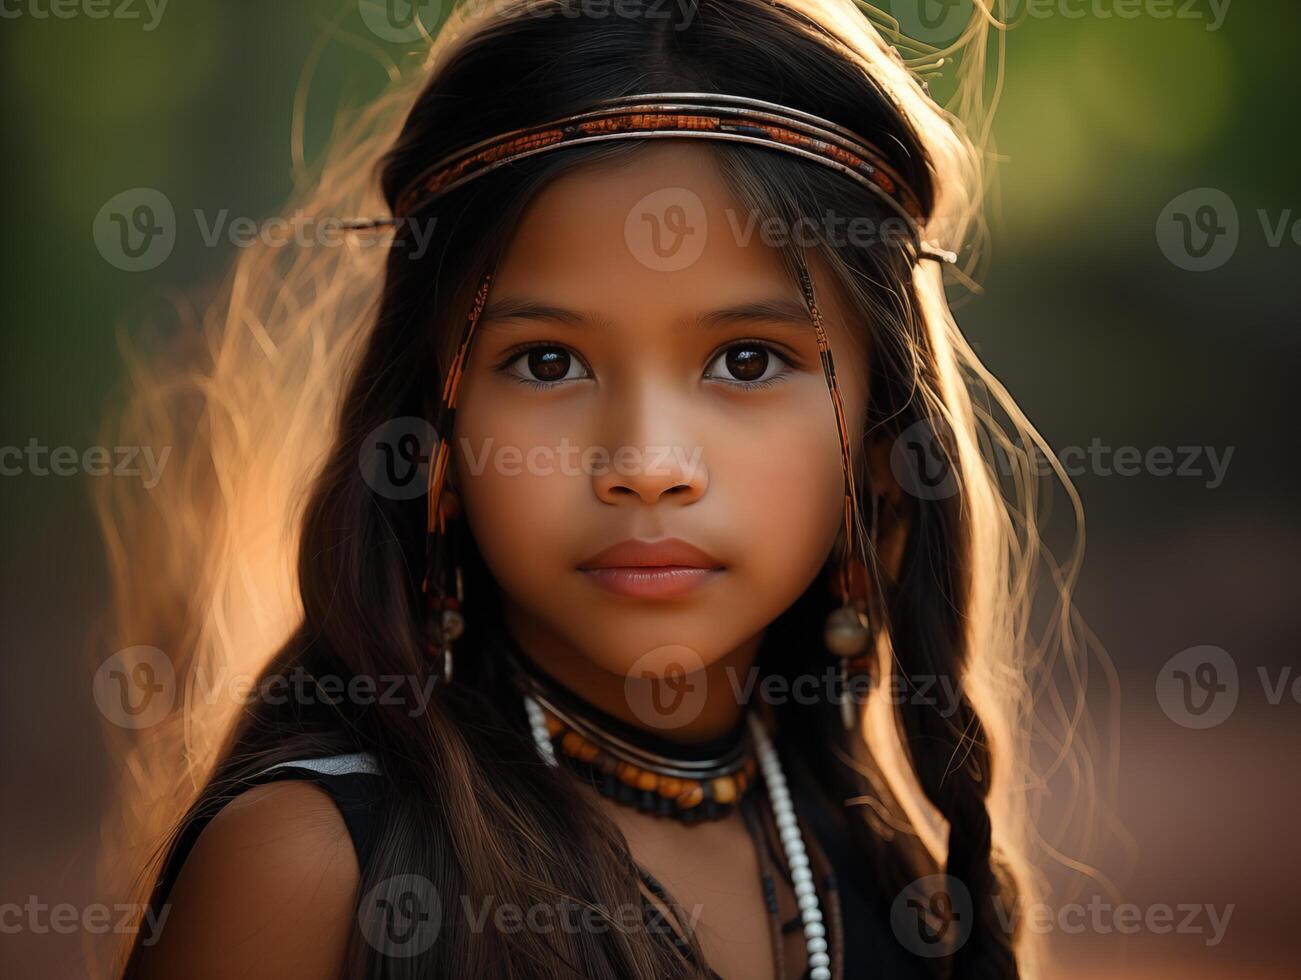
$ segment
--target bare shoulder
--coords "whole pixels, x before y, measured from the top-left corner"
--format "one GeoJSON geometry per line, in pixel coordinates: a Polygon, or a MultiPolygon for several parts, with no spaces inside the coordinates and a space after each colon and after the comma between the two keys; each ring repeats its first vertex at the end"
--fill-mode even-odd
{"type": "Polygon", "coordinates": [[[183,976],[195,980],[235,977],[316,980],[340,976],[356,900],[360,869],[344,819],[327,793],[307,781],[287,780],[255,787],[232,800],[207,825],[187,857],[167,903],[159,915],[159,939],[142,956],[139,977],[145,980],[183,976]]]}

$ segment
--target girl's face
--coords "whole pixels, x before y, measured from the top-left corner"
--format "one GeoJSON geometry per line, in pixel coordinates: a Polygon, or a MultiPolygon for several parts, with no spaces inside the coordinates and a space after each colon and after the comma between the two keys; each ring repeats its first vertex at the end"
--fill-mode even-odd
{"type": "MultiPolygon", "coordinates": [[[[759,217],[744,213],[730,193],[709,150],[696,143],[644,147],[634,162],[586,164],[549,184],[530,204],[495,275],[461,384],[454,436],[454,486],[481,552],[503,591],[510,631],[538,663],[585,663],[621,678],[660,667],[665,651],[689,672],[753,654],[766,626],[792,603],[822,570],[842,523],[843,474],[833,409],[801,291],[785,272],[759,217]]],[[[836,361],[852,445],[859,444],[866,403],[866,351],[823,266],[810,254],[810,270],[836,361]]]]}

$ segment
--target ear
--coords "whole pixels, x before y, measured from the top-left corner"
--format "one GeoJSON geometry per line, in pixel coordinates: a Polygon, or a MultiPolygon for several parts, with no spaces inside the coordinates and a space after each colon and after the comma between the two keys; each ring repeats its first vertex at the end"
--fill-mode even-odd
{"type": "Polygon", "coordinates": [[[891,460],[895,439],[886,434],[879,434],[867,444],[866,461],[870,479],[870,487],[866,488],[867,493],[875,493],[881,498],[878,502],[878,534],[876,546],[884,569],[891,584],[897,581],[908,536],[916,506],[916,499],[906,492],[893,472],[891,460]]]}

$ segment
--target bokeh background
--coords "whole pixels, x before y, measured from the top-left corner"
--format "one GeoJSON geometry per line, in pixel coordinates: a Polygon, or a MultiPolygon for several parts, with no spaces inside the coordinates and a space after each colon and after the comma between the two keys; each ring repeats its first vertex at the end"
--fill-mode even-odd
{"type": "MultiPolygon", "coordinates": [[[[1004,161],[993,213],[994,250],[983,293],[964,302],[958,316],[988,364],[1056,448],[1104,446],[1075,478],[1087,512],[1089,538],[1077,603],[1118,669],[1115,807],[1133,842],[1113,838],[1095,859],[1139,910],[1198,905],[1197,932],[1128,927],[1113,915],[1101,927],[1052,928],[1059,977],[1295,977],[1301,705],[1297,688],[1298,544],[1294,410],[1301,247],[1295,55],[1301,6],[1286,0],[1028,0],[1007,39],[1006,78],[994,132],[1004,161]],[[1237,705],[1213,704],[1214,724],[1180,709],[1176,674],[1210,658],[1237,705]],[[1183,474],[1141,464],[1129,473],[1116,450],[1170,451],[1177,465],[1188,447],[1207,447],[1183,474]],[[1229,923],[1216,943],[1207,906],[1229,923]]],[[[337,107],[362,103],[385,84],[382,58],[401,60],[415,48],[384,37],[359,4],[317,0],[182,0],[168,4],[73,2],[56,15],[49,0],[4,0],[0,36],[4,353],[0,373],[4,447],[102,445],[102,413],[123,378],[118,333],[145,299],[209,289],[229,267],[230,244],[207,245],[189,214],[264,217],[278,212],[293,189],[290,128],[307,73],[304,140],[309,156],[324,143],[337,107]],[[118,193],[142,186],[165,193],[181,219],[172,253],[156,268],[127,273],[105,260],[91,231],[97,214],[118,193]]],[[[111,779],[89,673],[102,658],[107,585],[87,476],[0,476],[4,501],[0,697],[0,902],[94,903],[92,864],[111,779]]],[[[0,976],[78,977],[85,933],[13,927],[0,921],[0,976]]],[[[946,41],[945,4],[929,0],[928,18],[895,3],[901,22],[946,41]]]]}

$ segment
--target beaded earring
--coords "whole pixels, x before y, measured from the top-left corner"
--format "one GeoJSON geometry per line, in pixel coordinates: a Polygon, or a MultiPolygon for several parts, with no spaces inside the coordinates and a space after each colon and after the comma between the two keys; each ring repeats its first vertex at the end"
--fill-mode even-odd
{"type": "Polygon", "coordinates": [[[486,302],[492,273],[488,271],[477,290],[462,338],[446,376],[439,403],[433,414],[437,445],[435,455],[429,466],[427,498],[426,571],[422,588],[427,600],[428,612],[425,629],[425,647],[430,657],[441,657],[443,682],[450,683],[453,676],[452,644],[465,630],[463,578],[457,554],[457,534],[449,532],[449,523],[461,514],[459,501],[455,494],[443,495],[450,458],[449,446],[453,426],[459,383],[467,361],[478,321],[486,302]]]}
{"type": "Polygon", "coordinates": [[[425,650],[432,657],[441,657],[443,684],[451,684],[453,677],[453,643],[463,635],[465,627],[463,574],[460,563],[456,556],[455,534],[448,534],[448,520],[459,515],[459,505],[454,497],[445,497],[439,502],[434,533],[449,544],[443,551],[450,558],[451,574],[454,585],[454,594],[448,595],[446,580],[440,580],[440,587],[433,590],[426,588],[428,605],[425,650]]]}
{"type": "MultiPolygon", "coordinates": [[[[841,719],[846,730],[853,730],[855,719],[854,705],[848,689],[850,672],[864,672],[868,669],[871,632],[867,612],[869,585],[866,565],[856,554],[857,529],[859,524],[858,496],[855,484],[849,433],[829,342],[808,269],[801,256],[797,261],[798,275],[817,341],[823,373],[831,396],[839,437],[844,479],[844,548],[838,572],[838,582],[833,581],[833,589],[843,604],[830,614],[824,627],[824,643],[838,659],[841,688],[841,719]]],[[[875,539],[876,499],[873,495],[872,535],[875,539]]]]}
{"type": "MultiPolygon", "coordinates": [[[[868,674],[871,668],[872,631],[868,608],[871,592],[871,584],[866,564],[859,557],[847,555],[831,578],[830,589],[842,604],[828,615],[824,628],[824,642],[829,651],[837,658],[841,696],[841,718],[846,731],[853,730],[855,723],[854,703],[850,690],[850,677],[868,674]]],[[[875,546],[876,536],[878,495],[872,494],[870,545],[875,546]]]]}

